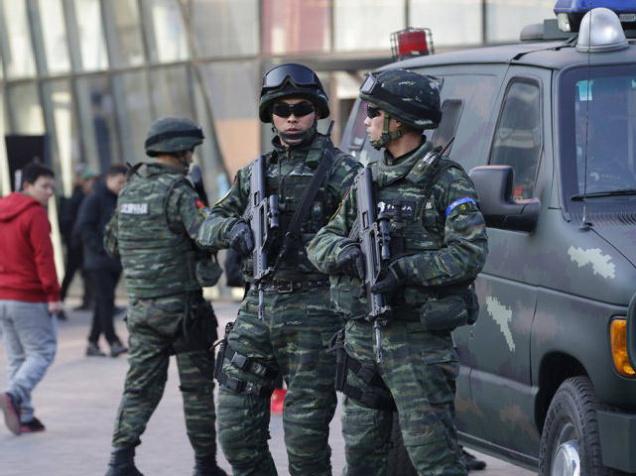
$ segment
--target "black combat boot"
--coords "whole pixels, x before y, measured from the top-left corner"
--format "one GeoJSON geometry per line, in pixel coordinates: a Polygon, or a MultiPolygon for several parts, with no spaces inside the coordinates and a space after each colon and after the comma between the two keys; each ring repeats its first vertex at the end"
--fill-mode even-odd
{"type": "Polygon", "coordinates": [[[111,458],[108,466],[108,470],[105,476],[144,476],[135,466],[134,463],[135,447],[131,448],[122,448],[114,449],[111,454],[111,458]]]}
{"type": "Polygon", "coordinates": [[[193,476],[227,476],[226,472],[217,466],[216,462],[214,457],[210,458],[209,457],[203,458],[195,456],[195,464],[193,474],[193,476]]]}

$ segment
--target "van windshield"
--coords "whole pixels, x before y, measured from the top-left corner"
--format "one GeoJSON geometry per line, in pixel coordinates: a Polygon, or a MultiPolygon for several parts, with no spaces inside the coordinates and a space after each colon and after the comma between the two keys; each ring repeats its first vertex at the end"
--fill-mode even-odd
{"type": "Polygon", "coordinates": [[[636,67],[630,66],[578,68],[563,73],[560,83],[560,134],[561,168],[566,202],[579,201],[584,197],[596,200],[614,200],[618,197],[636,196],[636,67]]]}

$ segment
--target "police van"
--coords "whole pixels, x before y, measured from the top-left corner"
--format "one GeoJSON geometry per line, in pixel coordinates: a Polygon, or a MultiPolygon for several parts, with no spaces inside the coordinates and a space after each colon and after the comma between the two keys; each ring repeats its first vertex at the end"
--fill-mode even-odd
{"type": "MultiPolygon", "coordinates": [[[[524,28],[519,44],[416,57],[395,62],[385,68],[405,68],[440,78],[443,118],[439,128],[426,134],[435,145],[448,146],[446,154],[469,171],[478,191],[488,227],[490,256],[476,283],[481,307],[478,322],[453,332],[461,361],[456,400],[457,422],[463,443],[549,475],[599,475],[636,473],[636,38],[636,1],[559,0],[554,8],[558,18],[524,28]]],[[[369,163],[380,154],[369,145],[363,122],[366,115],[365,104],[357,100],[345,129],[341,148],[369,163]]]]}

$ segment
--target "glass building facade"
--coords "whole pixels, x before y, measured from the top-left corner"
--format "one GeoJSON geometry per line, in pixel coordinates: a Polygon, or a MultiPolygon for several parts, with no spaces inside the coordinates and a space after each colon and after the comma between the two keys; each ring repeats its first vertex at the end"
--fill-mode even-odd
{"type": "MultiPolygon", "coordinates": [[[[276,63],[287,61],[303,62],[317,69],[331,97],[332,116],[336,121],[334,135],[337,139],[363,71],[390,61],[390,33],[408,26],[432,28],[436,51],[516,41],[523,26],[552,16],[553,0],[301,0],[0,0],[0,92],[1,96],[0,133],[6,135],[45,135],[46,160],[56,170],[62,195],[71,194],[75,165],[85,164],[102,173],[111,163],[134,163],[144,159],[143,144],[149,124],[160,115],[190,116],[203,126],[207,139],[197,153],[211,201],[224,193],[235,171],[267,147],[271,132],[257,121],[259,84],[262,73],[276,63]]],[[[10,181],[6,149],[0,146],[0,184],[2,193],[8,193],[10,181]]]]}

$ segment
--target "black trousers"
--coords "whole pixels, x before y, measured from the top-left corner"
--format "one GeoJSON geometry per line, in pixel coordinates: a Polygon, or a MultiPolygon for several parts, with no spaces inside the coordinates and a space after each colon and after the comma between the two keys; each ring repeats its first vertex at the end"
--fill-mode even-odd
{"type": "Polygon", "coordinates": [[[81,246],[76,246],[67,248],[66,263],[64,277],[61,287],[61,300],[64,301],[67,295],[68,290],[75,274],[79,270],[81,273],[84,286],[82,302],[82,306],[87,307],[91,305],[93,300],[91,287],[89,283],[87,273],[83,268],[83,251],[81,246]]]}
{"type": "Polygon", "coordinates": [[[89,342],[97,344],[102,333],[110,345],[121,340],[116,335],[113,324],[115,297],[115,291],[121,272],[105,269],[87,270],[88,277],[95,303],[91,330],[88,338],[89,342]]]}

